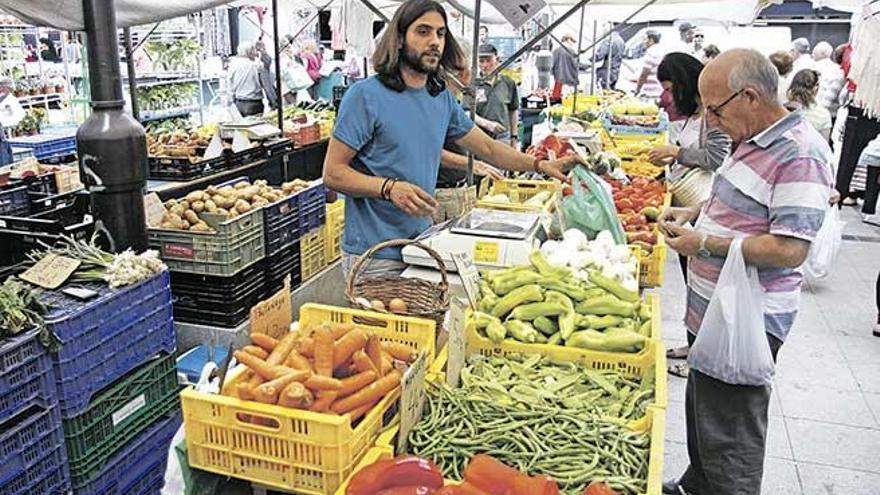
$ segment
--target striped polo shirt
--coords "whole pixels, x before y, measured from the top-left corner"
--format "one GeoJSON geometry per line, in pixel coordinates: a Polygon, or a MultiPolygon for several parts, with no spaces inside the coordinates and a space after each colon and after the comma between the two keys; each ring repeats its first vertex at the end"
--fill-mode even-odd
{"type": "MultiPolygon", "coordinates": [[[[812,242],[821,226],[830,195],[832,182],[830,164],[831,152],[827,143],[797,111],[787,115],[756,136],[739,145],[717,170],[709,199],[704,205],[695,228],[710,235],[731,238],[770,234],[797,238],[812,242]]],[[[781,268],[758,268],[758,275],[764,291],[764,317],[767,332],[784,341],[797,313],[803,276],[799,269],[781,268]]],[[[706,258],[689,257],[687,306],[685,325],[692,334],[697,333],[726,258],[714,256],[706,258]]]]}

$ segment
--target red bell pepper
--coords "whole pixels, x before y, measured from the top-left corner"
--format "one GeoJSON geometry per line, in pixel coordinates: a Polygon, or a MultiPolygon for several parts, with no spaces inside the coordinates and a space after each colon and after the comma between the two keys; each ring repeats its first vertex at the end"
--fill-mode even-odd
{"type": "Polygon", "coordinates": [[[423,486],[397,486],[399,487],[387,488],[375,493],[375,495],[436,495],[436,489],[434,488],[423,486]]]}
{"type": "Polygon", "coordinates": [[[505,495],[559,495],[560,491],[555,481],[546,476],[537,476],[531,477],[521,473],[514,481],[511,486],[507,491],[505,495]]]}
{"type": "Polygon", "coordinates": [[[472,458],[464,472],[464,480],[476,487],[486,492],[490,495],[504,495],[510,487],[514,480],[521,475],[519,471],[504,464],[491,456],[484,454],[477,454],[472,458]]]}
{"type": "Polygon", "coordinates": [[[430,461],[412,456],[405,456],[392,459],[380,460],[361,470],[352,479],[346,491],[346,495],[374,495],[382,490],[398,487],[425,487],[436,489],[443,487],[443,476],[438,467],[430,461]]]}
{"type": "Polygon", "coordinates": [[[619,495],[618,493],[609,487],[603,482],[593,481],[585,490],[583,495],[619,495]]]}

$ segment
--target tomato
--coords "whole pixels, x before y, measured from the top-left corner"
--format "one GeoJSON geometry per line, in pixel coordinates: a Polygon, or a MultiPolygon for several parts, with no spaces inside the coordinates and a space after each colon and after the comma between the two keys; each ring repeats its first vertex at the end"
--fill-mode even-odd
{"type": "Polygon", "coordinates": [[[485,454],[477,454],[470,461],[464,472],[464,480],[468,482],[476,487],[485,491],[491,495],[504,495],[510,487],[516,477],[521,476],[518,470],[504,464],[493,457],[485,454]]]}
{"type": "Polygon", "coordinates": [[[594,481],[586,488],[583,495],[620,495],[604,483],[594,481]]]}

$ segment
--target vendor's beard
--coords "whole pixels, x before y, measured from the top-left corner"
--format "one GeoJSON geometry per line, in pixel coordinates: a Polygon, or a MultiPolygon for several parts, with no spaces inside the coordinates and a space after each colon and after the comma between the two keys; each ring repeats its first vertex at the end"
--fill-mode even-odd
{"type": "Polygon", "coordinates": [[[441,57],[441,54],[436,54],[438,61],[437,65],[431,66],[424,62],[424,58],[430,54],[430,52],[419,53],[405,45],[403,46],[403,61],[405,65],[416,72],[423,74],[432,75],[437,73],[439,68],[439,61],[441,57]]]}

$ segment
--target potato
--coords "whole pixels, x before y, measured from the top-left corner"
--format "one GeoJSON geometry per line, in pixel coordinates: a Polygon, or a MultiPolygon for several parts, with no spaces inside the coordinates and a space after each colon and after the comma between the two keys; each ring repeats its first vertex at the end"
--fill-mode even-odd
{"type": "Polygon", "coordinates": [[[214,213],[228,217],[230,212],[225,208],[218,207],[214,213]]]}
{"type": "Polygon", "coordinates": [[[249,183],[245,181],[243,181],[235,184],[233,185],[234,189],[243,189],[249,187],[249,183]]]}
{"type": "Polygon", "coordinates": [[[163,221],[162,221],[159,226],[162,229],[172,230],[176,230],[177,228],[177,224],[173,222],[163,221]]]}
{"type": "Polygon", "coordinates": [[[196,201],[192,203],[192,211],[199,213],[205,211],[205,202],[201,201],[196,201]]]}
{"type": "Polygon", "coordinates": [[[228,213],[228,218],[234,218],[240,215],[240,214],[235,208],[231,208],[228,213]]]}
{"type": "Polygon", "coordinates": [[[190,209],[190,205],[189,201],[185,200],[184,200],[180,202],[180,206],[182,207],[184,211],[190,209]]]}
{"type": "Polygon", "coordinates": [[[241,199],[235,202],[234,209],[241,213],[245,213],[249,212],[252,208],[251,204],[244,200],[241,199]]]}
{"type": "Polygon", "coordinates": [[[217,190],[219,194],[225,197],[230,197],[235,196],[236,192],[234,191],[236,190],[229,186],[225,186],[217,190]]]}
{"type": "Polygon", "coordinates": [[[261,186],[267,186],[268,184],[269,183],[265,180],[261,179],[260,180],[256,180],[254,183],[254,185],[261,186]]]}
{"type": "Polygon", "coordinates": [[[178,201],[175,199],[170,199],[164,203],[165,207],[170,209],[178,204],[178,201]]]}
{"type": "Polygon", "coordinates": [[[213,195],[217,194],[217,187],[212,185],[213,186],[208,186],[205,191],[208,195],[213,195]]]}
{"type": "Polygon", "coordinates": [[[187,194],[185,199],[191,203],[198,201],[201,201],[204,193],[201,191],[194,191],[187,194]]]}
{"type": "Polygon", "coordinates": [[[260,196],[255,196],[252,202],[251,203],[252,207],[257,208],[264,206],[269,204],[269,201],[264,198],[260,196]]]}
{"type": "Polygon", "coordinates": [[[205,211],[212,213],[216,212],[218,208],[216,204],[213,200],[207,199],[204,204],[205,211]]]}
{"type": "Polygon", "coordinates": [[[186,211],[186,210],[183,206],[179,204],[175,204],[175,205],[171,207],[168,211],[173,214],[179,217],[183,215],[184,211],[186,211]]]}
{"type": "Polygon", "coordinates": [[[204,232],[211,232],[212,230],[208,224],[203,221],[201,221],[190,228],[191,231],[204,232]]]}
{"type": "Polygon", "coordinates": [[[190,225],[188,221],[184,219],[181,218],[177,223],[177,229],[182,230],[188,230],[190,225]]]}
{"type": "Polygon", "coordinates": [[[184,213],[184,217],[191,225],[195,225],[201,221],[196,212],[192,210],[188,210],[184,213]]]}

